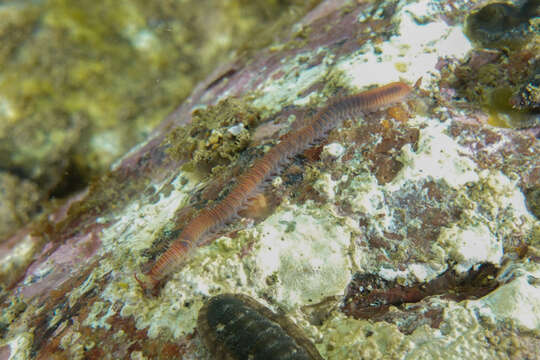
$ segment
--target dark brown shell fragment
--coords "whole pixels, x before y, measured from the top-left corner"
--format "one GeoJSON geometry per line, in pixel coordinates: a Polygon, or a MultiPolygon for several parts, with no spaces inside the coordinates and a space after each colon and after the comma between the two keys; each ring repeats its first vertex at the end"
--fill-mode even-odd
{"type": "Polygon", "coordinates": [[[222,360],[269,360],[273,359],[288,360],[323,360],[315,347],[303,333],[300,328],[287,318],[276,314],[250,297],[240,294],[221,294],[209,299],[199,312],[197,324],[198,331],[208,349],[215,359],[222,360]]]}

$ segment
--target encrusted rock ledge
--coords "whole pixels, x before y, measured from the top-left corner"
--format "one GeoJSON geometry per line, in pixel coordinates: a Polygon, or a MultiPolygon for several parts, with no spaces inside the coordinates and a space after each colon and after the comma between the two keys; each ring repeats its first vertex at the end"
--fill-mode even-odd
{"type": "MultiPolygon", "coordinates": [[[[221,293],[244,293],[295,321],[326,359],[389,358],[532,358],[538,355],[540,322],[540,224],[538,218],[538,189],[540,176],[538,126],[525,129],[495,127],[486,108],[466,97],[454,70],[463,68],[477,52],[461,30],[467,12],[486,3],[453,2],[324,1],[292,29],[290,37],[252,56],[222,66],[155,130],[151,137],[116,163],[110,173],[48,216],[48,220],[29,226],[1,244],[2,314],[0,320],[0,358],[51,358],[210,359],[195,329],[198,311],[208,297],[221,293]],[[157,296],[146,296],[133,275],[143,272],[200,209],[220,200],[246,166],[333,97],[400,80],[413,85],[422,77],[414,96],[405,102],[349,121],[342,128],[332,131],[324,142],[296,157],[236,221],[213,234],[185,265],[164,282],[157,296]]],[[[488,59],[495,65],[539,52],[534,40],[511,53],[488,59]]]]}

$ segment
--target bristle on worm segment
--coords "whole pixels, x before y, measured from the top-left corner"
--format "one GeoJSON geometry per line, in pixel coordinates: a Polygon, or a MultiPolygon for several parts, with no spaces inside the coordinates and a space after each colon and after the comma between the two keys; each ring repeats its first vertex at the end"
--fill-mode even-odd
{"type": "Polygon", "coordinates": [[[199,246],[204,239],[204,235],[230,220],[247,201],[261,191],[266,181],[276,174],[289,159],[307,148],[316,141],[322,139],[330,130],[341,125],[344,120],[357,117],[364,112],[372,111],[384,106],[403,100],[412,90],[410,86],[402,82],[395,82],[353,95],[342,97],[332,101],[328,105],[321,109],[301,128],[291,133],[259,159],[239,178],[235,186],[224,199],[214,206],[203,210],[186,225],[178,237],[155,262],[143,280],[137,279],[144,289],[154,289],[159,282],[163,278],[186,261],[191,250],[199,246]]]}

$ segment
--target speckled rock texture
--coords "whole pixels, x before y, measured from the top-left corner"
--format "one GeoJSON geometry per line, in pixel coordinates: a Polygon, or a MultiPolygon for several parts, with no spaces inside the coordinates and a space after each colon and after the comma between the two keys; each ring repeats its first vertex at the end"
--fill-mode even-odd
{"type": "MultiPolygon", "coordinates": [[[[511,127],[492,121],[496,109],[478,101],[466,88],[471,59],[481,56],[493,67],[500,66],[501,81],[518,90],[531,78],[539,53],[537,37],[511,51],[496,53],[477,48],[462,32],[466,15],[487,2],[347,1],[324,1],[292,28],[289,35],[248,58],[241,57],[216,69],[148,138],[115,163],[110,172],[37,223],[32,224],[0,243],[1,314],[0,321],[0,359],[211,359],[196,329],[198,311],[208,298],[223,293],[244,293],[297,324],[325,359],[538,359],[540,344],[540,224],[537,213],[540,172],[538,126],[511,127]],[[348,121],[316,146],[293,158],[236,220],[207,236],[206,244],[193,252],[185,265],[163,281],[155,296],[144,292],[134,275],[143,273],[199,210],[220,200],[252,162],[332,98],[398,80],[417,85],[413,95],[403,102],[348,121]],[[516,74],[508,65],[518,60],[527,65],[516,74]]],[[[492,91],[488,80],[481,89],[492,91]]]]}

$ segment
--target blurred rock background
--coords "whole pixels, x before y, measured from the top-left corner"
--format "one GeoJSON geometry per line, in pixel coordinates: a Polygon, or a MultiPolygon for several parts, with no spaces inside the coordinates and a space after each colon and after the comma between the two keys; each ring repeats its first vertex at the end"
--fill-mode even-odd
{"type": "Polygon", "coordinates": [[[286,28],[319,1],[291,0],[254,1],[240,0],[227,1],[211,0],[161,0],[149,2],[143,0],[73,1],[60,0],[22,1],[0,1],[0,215],[0,237],[5,237],[39,213],[48,200],[62,198],[86,187],[90,180],[105,173],[113,161],[146,137],[157,124],[190,94],[193,86],[220,63],[269,43],[281,29],[286,28]]]}

